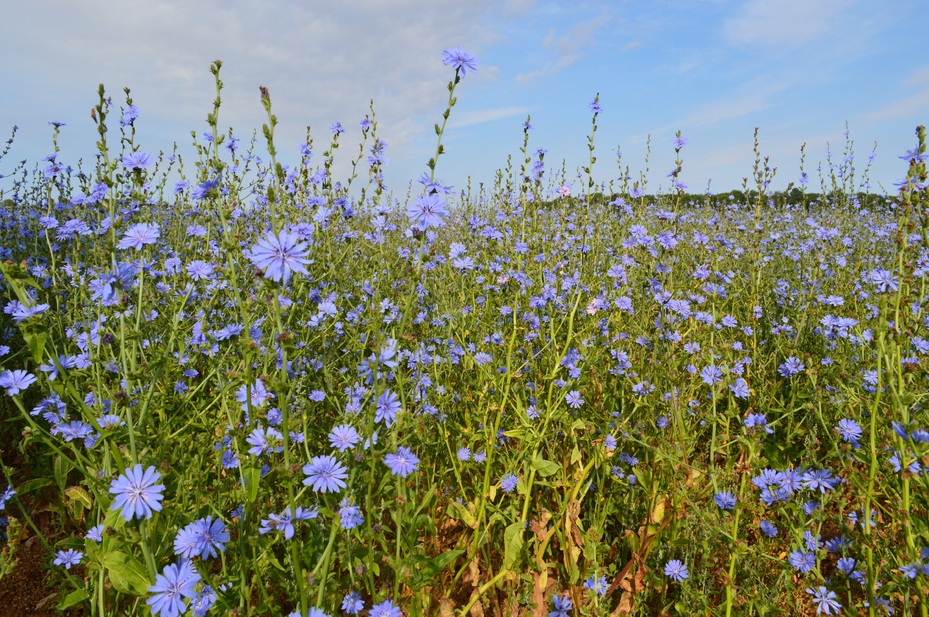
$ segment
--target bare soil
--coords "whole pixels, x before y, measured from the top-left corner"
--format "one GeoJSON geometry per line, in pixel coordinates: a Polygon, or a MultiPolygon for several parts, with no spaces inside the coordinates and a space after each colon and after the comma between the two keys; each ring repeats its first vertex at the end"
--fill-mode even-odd
{"type": "MultiPolygon", "coordinates": [[[[20,616],[43,617],[51,617],[61,615],[54,609],[58,602],[56,589],[49,587],[47,565],[50,561],[45,548],[36,536],[32,535],[18,545],[14,554],[15,564],[11,573],[4,577],[0,583],[0,617],[16,617],[20,616]]],[[[4,547],[5,552],[9,547],[4,547]]]]}

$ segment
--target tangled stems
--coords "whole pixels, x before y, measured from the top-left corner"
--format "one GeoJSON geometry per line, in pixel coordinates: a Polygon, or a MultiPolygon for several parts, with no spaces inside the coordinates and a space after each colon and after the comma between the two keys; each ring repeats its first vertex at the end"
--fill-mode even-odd
{"type": "MultiPolygon", "coordinates": [[[[731,550],[726,589],[726,617],[730,617],[732,613],[733,602],[735,598],[735,568],[739,553],[737,549],[739,523],[742,510],[742,503],[746,496],[746,485],[747,475],[743,469],[750,469],[754,456],[754,444],[749,441],[747,445],[749,453],[748,460],[744,462],[744,468],[739,470],[740,481],[737,502],[730,532],[731,550]]],[[[739,460],[738,467],[742,467],[743,461],[739,460]]]]}
{"type": "Polygon", "coordinates": [[[468,562],[474,555],[478,547],[481,527],[485,523],[486,507],[489,497],[490,482],[494,448],[494,444],[506,404],[509,397],[513,376],[512,364],[517,330],[515,313],[512,317],[512,324],[513,328],[507,349],[506,378],[504,387],[500,398],[500,402],[496,407],[492,427],[487,433],[487,445],[486,449],[488,453],[485,463],[481,495],[478,504],[478,512],[476,517],[477,525],[474,531],[468,562]]]}
{"type": "MultiPolygon", "coordinates": [[[[896,258],[898,271],[903,279],[897,289],[894,300],[892,325],[888,324],[886,330],[890,333],[889,350],[885,348],[886,338],[878,336],[878,357],[886,353],[889,357],[887,361],[888,368],[892,367],[893,373],[889,379],[895,412],[899,413],[899,420],[904,427],[909,427],[911,418],[910,405],[913,399],[905,394],[906,386],[902,367],[900,338],[908,331],[918,329],[919,323],[907,324],[908,319],[918,318],[920,314],[913,315],[911,311],[902,312],[902,306],[911,296],[908,268],[912,267],[907,258],[909,250],[909,235],[901,232],[898,237],[896,258]]],[[[901,501],[908,558],[913,560],[919,552],[916,543],[917,534],[914,530],[914,524],[911,508],[911,475],[904,472],[901,476],[901,501]]],[[[909,228],[910,217],[914,212],[912,201],[912,191],[908,191],[900,224],[902,231],[909,228]]],[[[907,175],[908,181],[917,182],[925,178],[925,164],[912,161],[907,175]]],[[[909,465],[906,442],[900,435],[896,435],[896,445],[902,459],[900,464],[905,470],[909,465]]],[[[929,614],[925,593],[922,586],[917,585],[916,590],[920,600],[920,614],[925,617],[929,614]]],[[[916,152],[921,155],[925,150],[925,128],[921,126],[917,128],[918,144],[916,152]]],[[[925,289],[921,289],[918,297],[922,298],[925,289]]],[[[926,229],[925,225],[920,226],[925,235],[926,229]]]]}
{"type": "MultiPolygon", "coordinates": [[[[866,551],[871,551],[871,600],[882,594],[915,614],[918,590],[905,569],[922,543],[923,475],[884,471],[891,449],[904,450],[904,467],[925,447],[891,433],[890,420],[921,430],[926,341],[907,341],[922,326],[925,284],[908,264],[921,258],[919,234],[899,234],[896,254],[889,238],[855,245],[871,226],[915,231],[905,218],[881,211],[832,220],[828,211],[767,216],[762,202],[681,206],[674,192],[631,213],[591,200],[582,213],[573,200],[529,207],[531,180],[521,193],[511,179],[448,216],[442,228],[405,236],[403,212],[357,200],[323,179],[324,165],[279,187],[264,163],[259,163],[257,184],[272,185],[273,206],[232,182],[162,213],[168,231],[156,247],[118,253],[119,262],[145,260],[144,270],[122,281],[112,303],[89,299],[110,273],[105,248],[77,238],[42,243],[38,226],[31,251],[58,251],[56,264],[89,264],[56,277],[40,274],[32,299],[54,308],[20,327],[25,337],[48,334],[48,353],[22,345],[3,359],[3,384],[35,378],[23,403],[57,393],[70,415],[32,417],[28,444],[62,460],[90,495],[93,522],[100,523],[109,504],[100,480],[133,456],[171,470],[172,497],[152,520],[108,530],[107,545],[132,554],[142,578],[171,558],[170,536],[207,509],[233,531],[222,563],[195,562],[205,585],[226,585],[214,611],[271,612],[317,608],[337,613],[338,593],[357,589],[365,601],[392,597],[407,615],[425,611],[436,580],[451,599],[466,590],[470,609],[506,596],[528,602],[526,571],[545,575],[578,602],[577,613],[610,611],[618,598],[597,600],[578,589],[581,576],[615,573],[626,564],[654,572],[635,602],[675,612],[737,613],[741,595],[762,613],[796,593],[798,580],[826,584],[813,603],[838,592],[846,611],[868,599],[864,577],[866,551]],[[294,464],[326,447],[328,430],[347,423],[361,441],[335,455],[351,469],[344,496],[365,520],[345,533],[339,525],[338,500],[274,482],[294,479],[294,464]],[[253,198],[239,213],[275,211],[274,227],[296,225],[315,236],[304,273],[283,286],[245,265],[247,245],[270,224],[265,217],[230,215],[232,205],[253,198]],[[800,516],[800,502],[753,501],[752,473],[768,464],[773,471],[837,465],[846,485],[800,516]],[[806,531],[832,545],[836,526],[847,532],[860,576],[823,581],[815,565],[801,578],[778,552],[806,531]],[[269,511],[293,514],[309,497],[324,515],[290,537],[254,531],[269,511]],[[424,460],[416,478],[404,482],[385,474],[382,455],[400,443],[414,447],[424,460]],[[822,276],[809,245],[832,264],[829,243],[816,238],[827,225],[849,236],[848,263],[822,276]],[[321,223],[303,197],[344,197],[358,214],[321,223]],[[244,454],[256,419],[286,431],[269,451],[244,454]],[[824,335],[816,322],[825,314],[862,318],[848,339],[824,335]],[[658,560],[670,557],[693,568],[691,583],[663,585],[658,560]],[[400,400],[400,418],[385,429],[374,400],[389,387],[400,400]],[[802,378],[778,377],[775,357],[795,353],[812,366],[802,378]],[[721,514],[707,495],[715,482],[737,494],[738,509],[721,514]],[[748,412],[768,412],[776,436],[737,427],[748,412]],[[649,540],[621,542],[614,553],[604,536],[643,524],[649,540]],[[891,269],[897,295],[876,287],[866,269],[878,265],[891,269]],[[866,497],[865,519],[880,508],[882,528],[844,522],[851,507],[859,517],[866,497]],[[390,369],[370,371],[369,352],[394,347],[390,369]],[[789,530],[776,539],[751,523],[758,512],[789,530]],[[208,227],[205,239],[172,246],[198,218],[208,227]],[[700,365],[711,365],[741,393],[727,396],[726,382],[700,380],[700,365]],[[277,395],[273,419],[249,388],[260,374],[262,396],[277,395]],[[303,393],[312,388],[328,401],[301,414],[303,393]],[[212,279],[184,267],[209,254],[212,279]],[[820,290],[854,299],[833,312],[833,301],[816,299],[820,290]],[[481,562],[472,580],[458,570],[467,557],[481,562]],[[795,295],[766,286],[777,277],[798,288],[795,295]],[[870,445],[867,421],[840,417],[872,409],[870,445]],[[882,305],[864,315],[862,291],[882,305]],[[629,226],[640,225],[652,240],[639,244],[629,226]],[[91,428],[100,434],[82,446],[78,434],[91,428]],[[756,230],[762,224],[784,235],[770,239],[756,230]],[[82,354],[79,369],[57,354],[82,354]],[[529,519],[550,530],[525,533],[529,519]],[[699,265],[714,283],[689,275],[699,265]],[[839,443],[842,429],[862,444],[839,443]],[[852,376],[868,370],[864,391],[852,376]],[[788,317],[792,332],[772,332],[788,317]],[[63,299],[59,313],[50,298],[58,292],[63,299]],[[756,362],[736,367],[744,354],[756,362]]],[[[145,611],[145,603],[117,595],[105,569],[80,582],[99,611],[145,611]]],[[[210,121],[214,147],[198,149],[200,179],[219,170],[218,91],[210,121]]],[[[119,209],[141,193],[138,176],[115,173],[119,225],[132,219],[119,209]]]]}
{"type": "MultiPolygon", "coordinates": [[[[540,438],[536,443],[532,455],[532,463],[526,483],[526,489],[519,521],[524,527],[528,520],[528,513],[533,494],[532,490],[537,472],[537,467],[535,463],[539,456],[540,450],[544,442],[540,438]]],[[[549,388],[547,392],[545,417],[539,435],[544,435],[549,424],[553,419],[552,411],[554,388],[554,379],[560,368],[560,361],[556,360],[549,376],[549,388]]],[[[564,356],[564,354],[570,346],[575,335],[574,330],[574,323],[578,308],[580,304],[581,295],[579,291],[575,295],[575,299],[567,320],[568,324],[565,345],[559,358],[564,356]]],[[[523,532],[520,531],[520,538],[523,532]]]]}
{"type": "MultiPolygon", "coordinates": [[[[274,292],[273,303],[273,310],[280,348],[281,359],[280,363],[279,376],[281,383],[280,409],[282,414],[283,433],[283,448],[285,469],[290,473],[291,467],[289,426],[290,428],[290,380],[287,368],[288,364],[287,355],[287,340],[289,335],[284,329],[282,322],[279,295],[274,292]]],[[[290,542],[290,555],[302,611],[307,611],[307,598],[301,560],[298,543],[290,542]]],[[[293,482],[287,482],[288,505],[291,509],[291,515],[296,518],[296,503],[293,482]]],[[[320,587],[325,588],[325,580],[320,587]]]]}

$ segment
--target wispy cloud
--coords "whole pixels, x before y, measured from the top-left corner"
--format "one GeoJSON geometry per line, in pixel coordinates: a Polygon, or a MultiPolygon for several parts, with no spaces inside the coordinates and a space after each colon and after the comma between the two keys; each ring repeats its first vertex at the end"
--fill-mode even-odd
{"type": "Polygon", "coordinates": [[[539,69],[515,76],[517,85],[524,85],[537,78],[547,76],[553,75],[566,68],[584,56],[580,53],[563,56],[539,69]]]}
{"type": "Polygon", "coordinates": [[[929,86],[929,66],[926,66],[911,73],[904,83],[910,87],[929,86]]]}
{"type": "Polygon", "coordinates": [[[517,75],[516,80],[517,85],[523,85],[535,79],[556,74],[581,59],[584,55],[582,50],[594,44],[598,30],[610,20],[609,16],[604,13],[594,18],[578,23],[561,33],[554,29],[550,29],[542,42],[543,47],[554,55],[554,59],[549,61],[541,68],[517,75]]]}
{"type": "MultiPolygon", "coordinates": [[[[682,129],[716,124],[747,116],[770,108],[777,104],[771,100],[777,94],[787,89],[789,84],[782,82],[763,83],[754,82],[736,92],[721,92],[718,96],[695,107],[691,113],[676,119],[672,122],[654,129],[651,133],[658,135],[682,129]]],[[[644,135],[636,135],[635,139],[644,139],[644,135]]]]}
{"type": "MultiPolygon", "coordinates": [[[[929,65],[911,72],[903,83],[911,89],[917,89],[915,93],[899,98],[879,109],[863,115],[863,119],[873,121],[887,120],[907,118],[924,115],[929,107],[929,65]]],[[[920,118],[923,122],[926,118],[920,118]]]]}
{"type": "Polygon", "coordinates": [[[749,0],[736,15],[725,22],[722,31],[725,40],[734,44],[759,46],[760,45],[795,48],[804,46],[837,26],[837,17],[852,4],[852,0],[749,0]]]}
{"type": "Polygon", "coordinates": [[[711,124],[746,116],[759,111],[767,109],[772,105],[771,98],[786,88],[786,84],[780,83],[772,83],[754,88],[749,88],[747,92],[734,96],[730,95],[722,97],[699,107],[691,114],[681,119],[681,124],[686,126],[711,124]]]}
{"type": "Polygon", "coordinates": [[[518,106],[480,110],[465,112],[458,115],[449,122],[447,126],[450,128],[460,128],[499,120],[515,116],[521,116],[525,115],[529,112],[529,108],[518,106]]]}
{"type": "Polygon", "coordinates": [[[547,47],[553,50],[559,55],[569,55],[575,53],[580,49],[590,46],[593,42],[597,32],[609,19],[608,15],[604,13],[592,19],[577,23],[564,33],[558,36],[554,30],[550,30],[543,43],[547,47]]]}
{"type": "MultiPolygon", "coordinates": [[[[86,92],[86,106],[79,111],[83,119],[93,102],[97,83],[105,83],[118,106],[123,85],[131,88],[136,105],[141,109],[140,136],[147,138],[146,126],[177,124],[200,126],[213,98],[209,64],[218,57],[224,61],[223,78],[225,85],[220,123],[248,133],[264,121],[257,86],[269,87],[279,123],[278,136],[288,149],[301,140],[308,123],[319,136],[333,120],[352,126],[365,115],[370,98],[375,100],[380,132],[395,151],[415,136],[403,120],[441,112],[449,69],[441,64],[441,50],[458,45],[477,55],[495,35],[482,16],[491,0],[479,0],[466,4],[451,0],[439,0],[426,4],[409,0],[361,0],[342,6],[334,4],[321,8],[311,4],[271,0],[258,9],[245,9],[241,2],[164,0],[158,2],[113,4],[104,0],[90,0],[77,4],[63,0],[49,0],[41,5],[21,3],[15,11],[6,11],[0,31],[4,49],[17,50],[16,82],[40,93],[37,98],[53,101],[58,92],[86,92]]],[[[466,77],[464,87],[495,76],[494,66],[466,77]]],[[[150,143],[145,147],[170,148],[171,143],[150,143]]],[[[171,137],[183,139],[184,131],[176,131],[171,137]]]]}
{"type": "Polygon", "coordinates": [[[505,11],[508,16],[518,16],[526,13],[533,9],[536,3],[536,0],[506,0],[505,5],[505,11]]]}
{"type": "MultiPolygon", "coordinates": [[[[587,82],[607,103],[597,143],[624,143],[631,157],[644,156],[644,132],[656,136],[654,168],[666,168],[660,159],[674,130],[682,129],[693,141],[721,148],[746,142],[753,126],[779,126],[778,134],[795,142],[851,118],[864,141],[879,140],[883,152],[910,149],[912,127],[929,106],[929,68],[918,44],[926,0],[899,0],[892,11],[874,0],[666,0],[586,0],[576,3],[553,0],[357,0],[353,3],[266,1],[254,6],[244,0],[164,0],[142,3],[114,3],[107,0],[8,2],[0,19],[0,57],[15,59],[4,67],[0,101],[0,123],[20,125],[12,157],[42,160],[49,147],[47,120],[68,122],[60,137],[61,157],[69,163],[93,153],[97,137],[89,117],[99,83],[105,83],[118,116],[123,86],[128,86],[141,113],[135,140],[146,151],[170,150],[174,140],[188,161],[190,130],[204,131],[214,95],[209,62],[224,60],[221,127],[234,127],[236,136],[247,140],[257,127],[261,152],[261,124],[266,121],[257,86],[269,87],[279,123],[275,137],[282,162],[292,162],[310,124],[316,150],[325,149],[332,121],[344,123],[343,145],[361,138],[359,122],[374,99],[378,137],[388,143],[388,183],[417,175],[436,147],[431,128],[447,105],[449,68],[441,63],[441,50],[458,46],[478,56],[479,72],[469,73],[456,91],[459,101],[448,122],[458,128],[454,151],[463,170],[453,171],[450,156],[442,175],[454,185],[466,174],[493,178],[495,160],[487,149],[511,147],[494,128],[523,119],[530,108],[541,129],[535,135],[558,157],[575,151],[577,123],[545,121],[577,113],[572,88],[587,82]],[[623,119],[616,120],[611,101],[621,101],[623,119]],[[514,82],[530,88],[503,88],[500,81],[514,82]],[[542,86],[553,95],[538,98],[542,86]]],[[[706,159],[720,163],[712,176],[729,185],[721,166],[735,162],[741,146],[706,159]]],[[[333,174],[338,176],[352,154],[339,151],[333,174]]],[[[874,167],[889,178],[896,156],[886,166],[879,156],[874,167]]]]}
{"type": "Polygon", "coordinates": [[[926,110],[929,109],[929,86],[923,90],[923,91],[896,101],[882,108],[870,113],[864,115],[864,119],[869,120],[879,120],[898,119],[916,116],[920,114],[925,115],[926,110]]]}

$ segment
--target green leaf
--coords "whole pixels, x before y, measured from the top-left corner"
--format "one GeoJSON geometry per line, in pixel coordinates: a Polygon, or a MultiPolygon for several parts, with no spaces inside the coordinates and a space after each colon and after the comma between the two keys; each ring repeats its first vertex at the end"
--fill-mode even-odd
{"type": "Polygon", "coordinates": [[[119,448],[112,448],[110,451],[114,459],[115,469],[125,469],[128,467],[127,463],[123,454],[119,448]]]}
{"type": "Polygon", "coordinates": [[[458,557],[466,551],[459,549],[448,551],[430,559],[430,568],[434,568],[436,574],[437,573],[456,560],[458,557]]]}
{"type": "Polygon", "coordinates": [[[53,471],[55,479],[59,486],[63,493],[67,485],[67,476],[69,472],[73,467],[73,464],[71,460],[60,455],[55,458],[53,466],[53,471]]]}
{"type": "Polygon", "coordinates": [[[580,577],[580,571],[577,564],[577,558],[580,553],[580,549],[575,546],[572,550],[573,555],[569,562],[569,580],[572,585],[576,584],[580,577]]]}
{"type": "Polygon", "coordinates": [[[537,456],[532,462],[532,467],[537,471],[540,476],[545,477],[551,476],[559,471],[560,467],[559,465],[551,461],[549,461],[537,456]]]}
{"type": "Polygon", "coordinates": [[[464,553],[464,550],[456,549],[457,550],[448,551],[437,556],[430,558],[420,555],[413,555],[411,559],[413,569],[416,574],[411,584],[412,590],[418,590],[432,583],[435,576],[439,574],[445,567],[454,562],[457,557],[464,553]]]}
{"type": "Polygon", "coordinates": [[[52,484],[52,480],[45,478],[38,478],[26,482],[16,488],[16,493],[20,495],[24,495],[40,488],[48,486],[52,484]]]}
{"type": "Polygon", "coordinates": [[[283,572],[287,570],[282,566],[278,560],[274,555],[270,555],[268,559],[269,563],[277,569],[283,572]]]}
{"type": "Polygon", "coordinates": [[[55,544],[56,547],[61,548],[69,548],[77,550],[83,550],[85,546],[85,540],[80,538],[74,537],[68,537],[62,540],[61,540],[55,544]]]}
{"type": "Polygon", "coordinates": [[[24,332],[23,337],[32,353],[33,359],[36,364],[41,364],[45,357],[45,345],[47,337],[47,331],[43,329],[43,330],[24,332]]]}
{"type": "Polygon", "coordinates": [[[136,560],[131,556],[119,551],[112,551],[103,556],[103,564],[106,569],[113,586],[118,592],[129,595],[142,596],[148,594],[148,588],[151,584],[146,569],[136,560]]]}
{"type": "Polygon", "coordinates": [[[494,512],[490,517],[485,524],[485,528],[489,529],[493,527],[495,523],[501,523],[506,522],[503,515],[499,510],[494,512]]]}
{"type": "Polygon", "coordinates": [[[461,520],[464,524],[473,529],[477,527],[476,520],[473,515],[468,509],[468,508],[456,501],[452,501],[449,505],[448,510],[448,515],[454,519],[461,520]]]}
{"type": "Polygon", "coordinates": [[[73,501],[80,503],[87,509],[91,509],[93,504],[90,495],[83,487],[77,486],[73,486],[68,488],[64,491],[66,496],[73,501]]]}
{"type": "Polygon", "coordinates": [[[522,536],[524,525],[522,522],[518,521],[509,525],[504,531],[505,549],[503,568],[508,569],[512,568],[519,556],[524,543],[522,536]]]}
{"type": "Polygon", "coordinates": [[[32,276],[29,275],[25,269],[25,263],[17,264],[10,264],[0,261],[0,273],[2,273],[4,281],[14,292],[17,296],[18,300],[23,304],[31,306],[35,301],[27,292],[25,288],[26,284],[38,290],[42,289],[32,276]]]}
{"type": "Polygon", "coordinates": [[[67,609],[89,598],[89,594],[84,589],[79,589],[67,595],[57,608],[62,611],[67,609]]]}
{"type": "Polygon", "coordinates": [[[576,445],[572,450],[571,459],[570,458],[571,464],[572,464],[576,463],[581,460],[581,454],[576,445]]]}
{"type": "Polygon", "coordinates": [[[249,505],[253,503],[257,497],[260,480],[260,470],[255,468],[246,468],[243,472],[246,490],[246,501],[249,505]]]}
{"type": "Polygon", "coordinates": [[[436,528],[430,516],[426,514],[420,514],[414,518],[411,527],[414,530],[418,532],[423,532],[428,536],[435,536],[437,532],[436,528]]]}
{"type": "Polygon", "coordinates": [[[100,504],[107,509],[104,519],[104,525],[107,529],[111,529],[115,531],[119,531],[125,528],[126,522],[125,518],[122,516],[121,509],[114,510],[110,508],[110,504],[100,504]]]}

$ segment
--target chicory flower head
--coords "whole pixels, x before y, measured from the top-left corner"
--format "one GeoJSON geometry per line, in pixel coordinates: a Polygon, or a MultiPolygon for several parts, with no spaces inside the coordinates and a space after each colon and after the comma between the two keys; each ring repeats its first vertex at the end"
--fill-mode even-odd
{"type": "Polygon", "coordinates": [[[165,486],[155,483],[161,478],[161,474],[155,470],[154,466],[150,466],[143,472],[141,464],[136,464],[133,468],[127,469],[114,480],[108,492],[116,496],[111,507],[112,510],[122,509],[122,515],[127,522],[134,517],[141,519],[147,519],[152,517],[154,511],[160,511],[162,507],[161,502],[163,498],[162,492],[165,486]]]}

